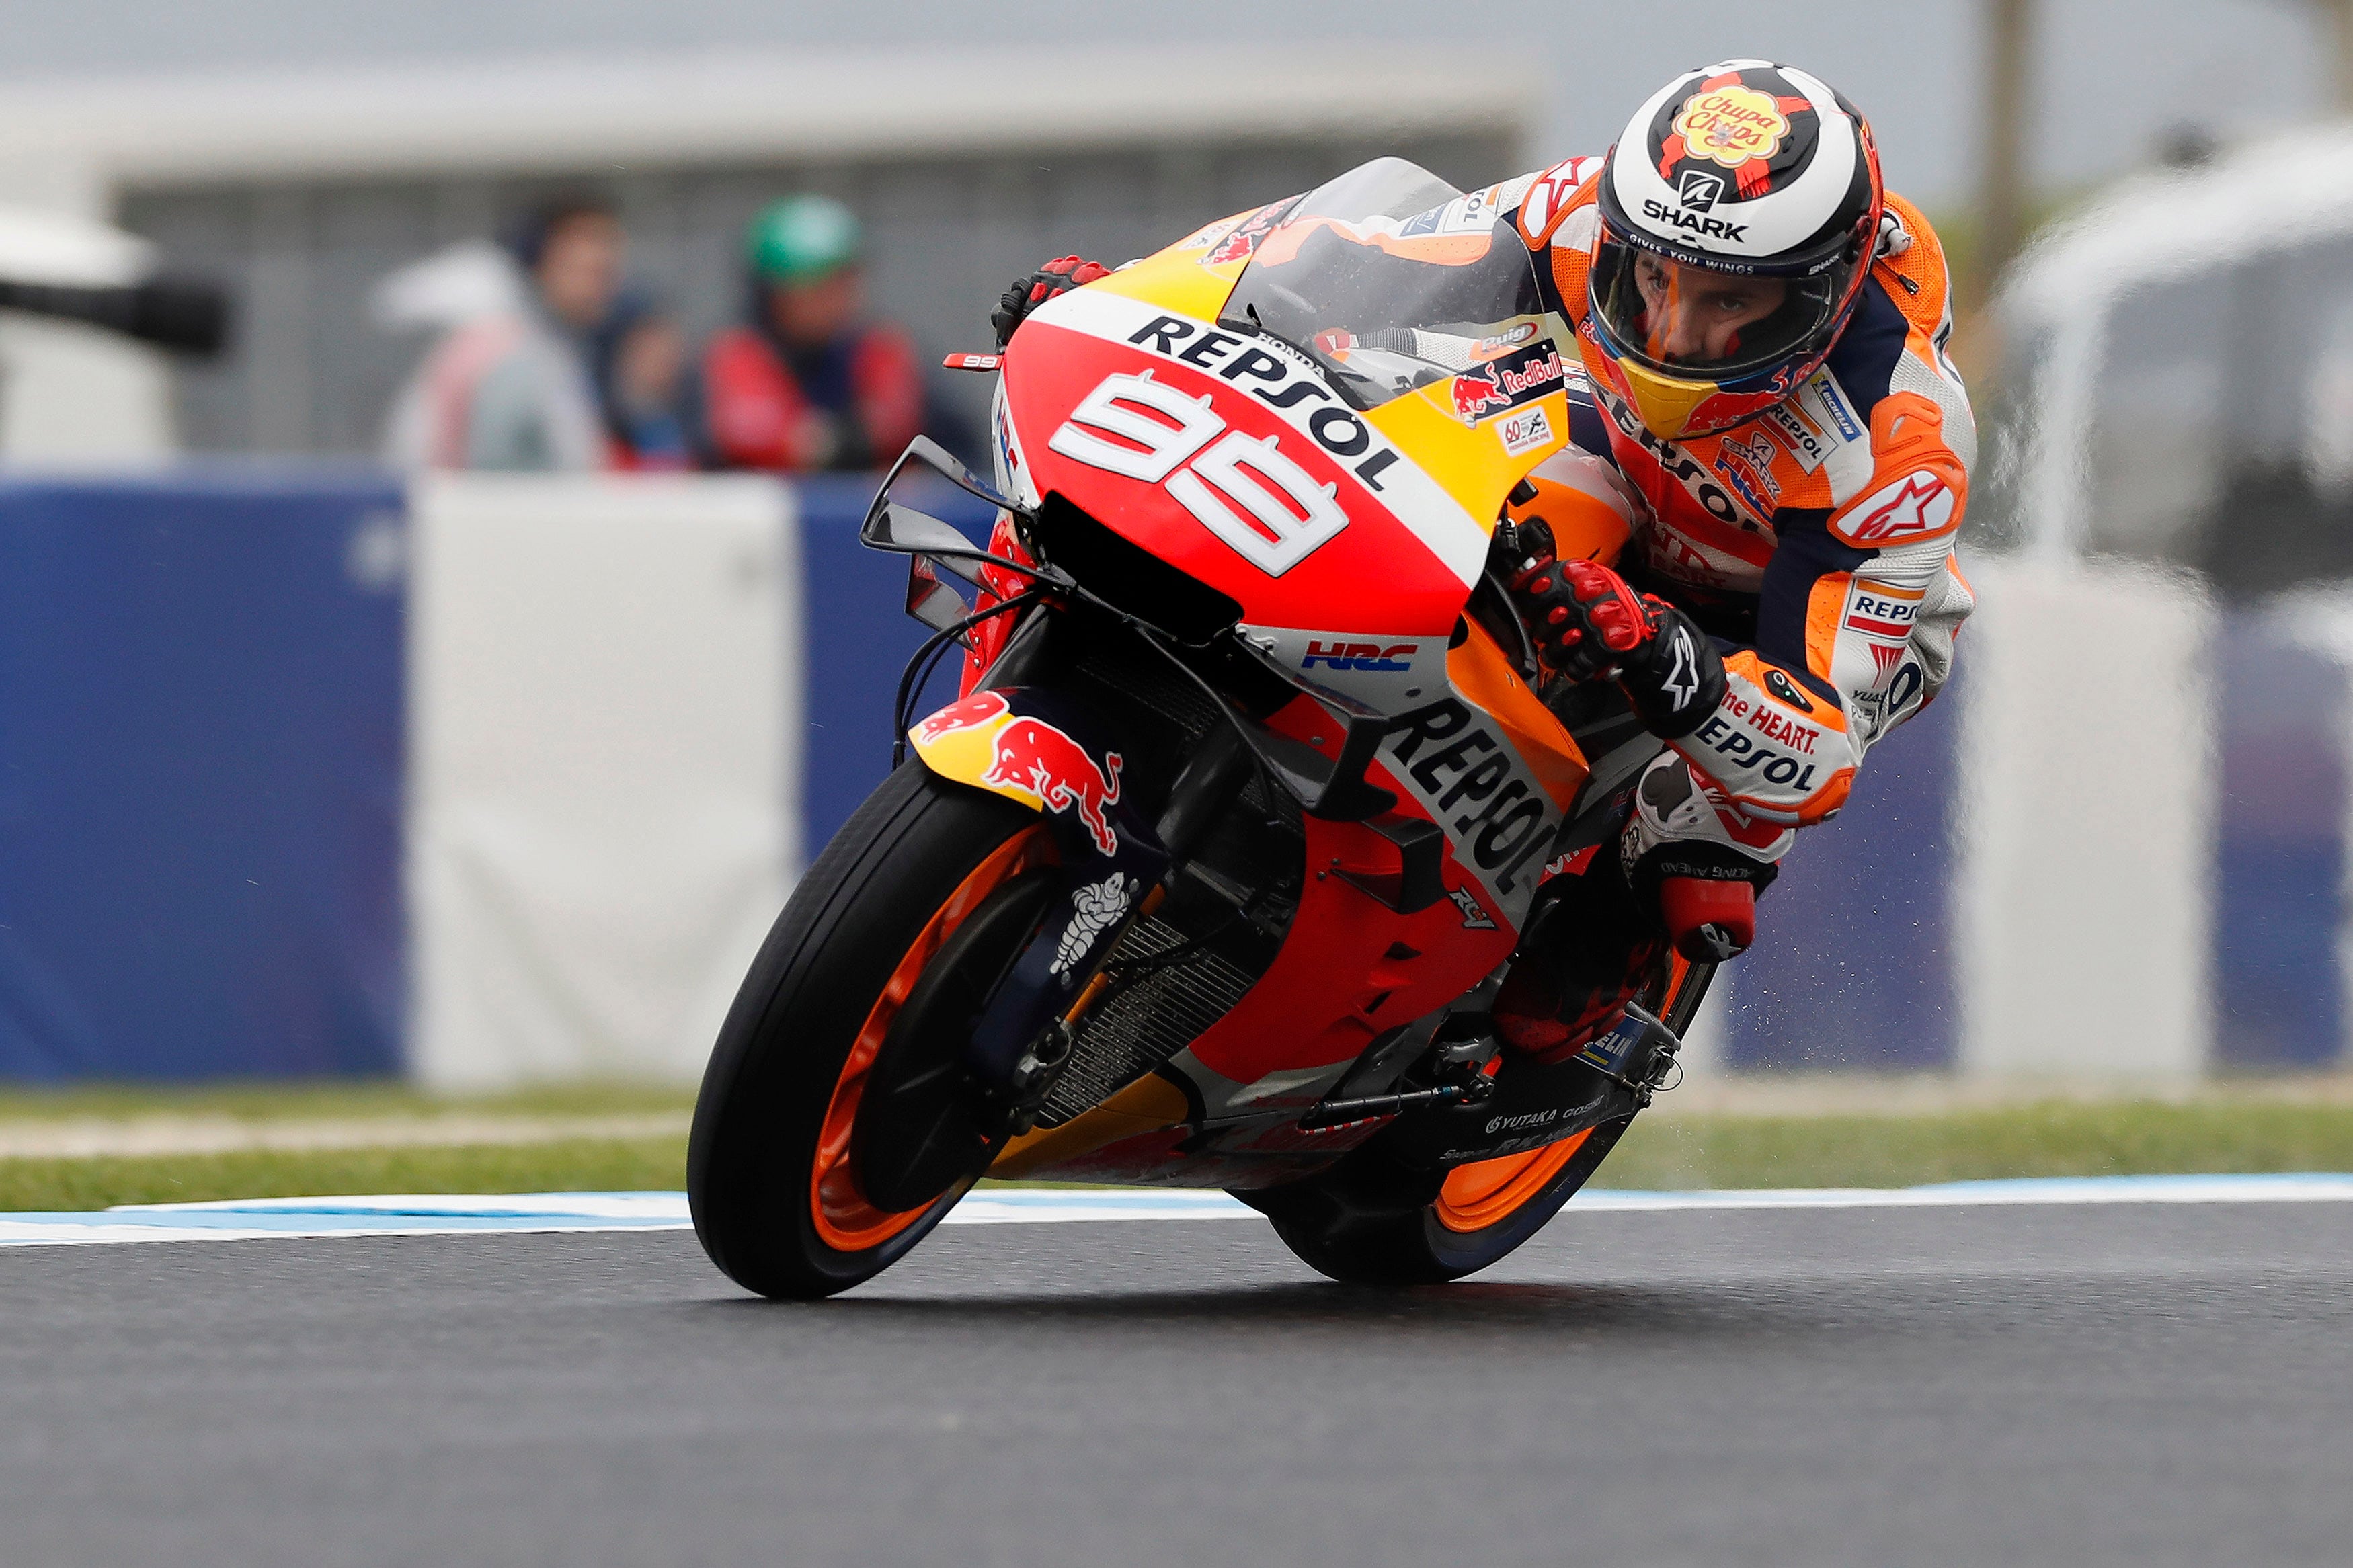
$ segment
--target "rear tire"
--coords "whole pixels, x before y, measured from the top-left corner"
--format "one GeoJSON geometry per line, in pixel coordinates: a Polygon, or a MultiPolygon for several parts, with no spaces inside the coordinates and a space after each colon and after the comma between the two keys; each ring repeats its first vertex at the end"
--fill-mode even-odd
{"type": "Polygon", "coordinates": [[[1054,856],[1050,837],[1036,814],[1005,799],[943,780],[913,763],[900,768],[852,816],[800,881],[750,969],[721,1032],[700,1092],[689,1149],[688,1190],[697,1237],[715,1265],[744,1288],[771,1298],[809,1300],[831,1295],[871,1278],[909,1251],[947,1213],[985,1167],[986,1158],[919,1206],[892,1214],[866,1201],[850,1152],[863,1090],[883,1038],[928,962],[987,900],[1054,856]]]}
{"type": "Polygon", "coordinates": [[[1630,1117],[1526,1152],[1456,1167],[1446,1173],[1414,1169],[1377,1150],[1361,1151],[1318,1176],[1289,1186],[1233,1194],[1268,1215],[1280,1237],[1300,1258],[1328,1277],[1345,1283],[1391,1286],[1441,1283],[1476,1272],[1496,1263],[1536,1233],[1580,1188],[1630,1122],[1630,1117]]]}
{"type": "MultiPolygon", "coordinates": [[[[1278,1234],[1297,1256],[1326,1276],[1346,1283],[1393,1285],[1440,1283],[1466,1276],[1498,1262],[1539,1230],[1583,1185],[1632,1121],[1631,1115],[1527,1152],[1460,1166],[1444,1173],[1410,1168],[1374,1147],[1360,1151],[1314,1178],[1287,1186],[1232,1194],[1269,1215],[1278,1234]]],[[[1689,963],[1672,953],[1639,999],[1679,1036],[1691,1026],[1716,966],[1689,963]]]]}

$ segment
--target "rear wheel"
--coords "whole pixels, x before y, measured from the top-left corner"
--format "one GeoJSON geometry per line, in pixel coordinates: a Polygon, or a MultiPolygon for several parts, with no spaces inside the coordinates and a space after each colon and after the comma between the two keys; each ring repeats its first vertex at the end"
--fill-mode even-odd
{"type": "MultiPolygon", "coordinates": [[[[1375,1146],[1353,1154],[1316,1177],[1287,1186],[1234,1194],[1267,1215],[1285,1245],[1316,1270],[1343,1282],[1389,1285],[1437,1283],[1461,1278],[1496,1263],[1533,1236],[1580,1189],[1633,1120],[1630,1115],[1531,1151],[1437,1171],[1410,1167],[1375,1146]]],[[[1641,998],[1680,1033],[1695,1014],[1713,971],[1672,959],[1641,998]]]]}
{"type": "Polygon", "coordinates": [[[697,1235],[715,1264],[745,1289],[776,1298],[819,1299],[870,1279],[910,1250],[985,1170],[989,1156],[944,1085],[965,1027],[1029,937],[1055,850],[1036,813],[909,765],[900,768],[854,815],[801,880],[744,980],[705,1072],[689,1150],[688,1189],[697,1235]]]}
{"type": "Polygon", "coordinates": [[[1494,1264],[1536,1233],[1582,1185],[1630,1121],[1630,1118],[1597,1127],[1533,1151],[1463,1165],[1444,1173],[1416,1170],[1370,1149],[1317,1177],[1287,1187],[1235,1194],[1268,1215],[1281,1238],[1303,1261],[1332,1279],[1349,1283],[1391,1285],[1439,1283],[1469,1275],[1494,1264]]]}

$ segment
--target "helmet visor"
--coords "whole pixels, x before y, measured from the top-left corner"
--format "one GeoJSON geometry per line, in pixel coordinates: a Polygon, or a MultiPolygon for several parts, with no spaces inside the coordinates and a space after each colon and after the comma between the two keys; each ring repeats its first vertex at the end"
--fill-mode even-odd
{"type": "Polygon", "coordinates": [[[1629,243],[1605,226],[1594,256],[1590,276],[1591,305],[1616,353],[1671,378],[1722,384],[1736,382],[1821,352],[1836,331],[1839,305],[1852,275],[1852,262],[1842,262],[1809,276],[1778,276],[1705,268],[1629,243]]]}

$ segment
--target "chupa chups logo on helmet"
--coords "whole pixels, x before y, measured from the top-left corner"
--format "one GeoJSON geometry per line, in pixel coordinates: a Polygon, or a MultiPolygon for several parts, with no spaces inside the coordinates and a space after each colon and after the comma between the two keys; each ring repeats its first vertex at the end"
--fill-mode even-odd
{"type": "Polygon", "coordinates": [[[1736,169],[1755,159],[1772,157],[1790,131],[1790,123],[1773,97],[1736,84],[1702,91],[1686,101],[1671,126],[1683,139],[1690,156],[1706,159],[1727,169],[1736,169]]]}

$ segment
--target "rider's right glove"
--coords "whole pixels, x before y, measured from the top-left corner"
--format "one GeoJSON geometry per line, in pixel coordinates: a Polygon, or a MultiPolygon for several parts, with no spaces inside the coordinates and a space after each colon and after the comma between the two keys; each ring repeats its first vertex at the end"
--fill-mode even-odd
{"type": "Polygon", "coordinates": [[[1000,352],[1005,349],[1023,319],[1048,300],[1070,289],[1109,276],[1112,269],[1072,255],[1050,260],[1035,272],[1018,279],[1007,289],[990,318],[1000,352]]]}
{"type": "Polygon", "coordinates": [[[1514,601],[1545,664],[1572,682],[1614,678],[1648,731],[1664,740],[1680,739],[1696,730],[1717,707],[1725,692],[1722,657],[1681,610],[1651,595],[1636,594],[1613,569],[1588,561],[1559,562],[1546,551],[1526,564],[1510,583],[1514,601]]]}

